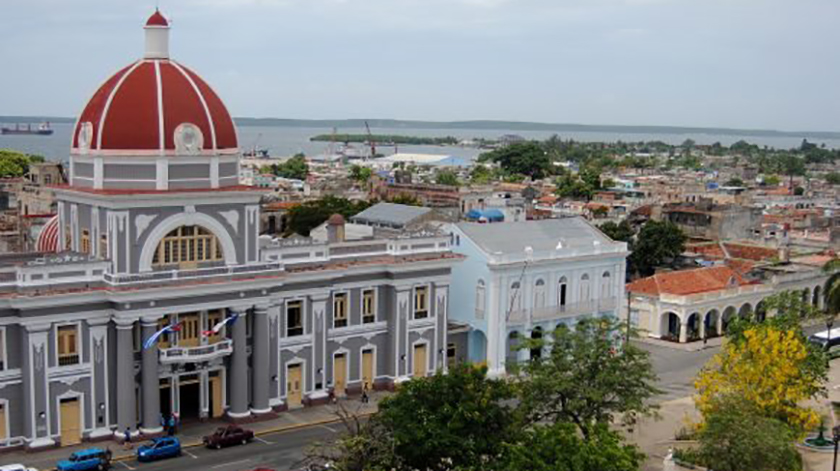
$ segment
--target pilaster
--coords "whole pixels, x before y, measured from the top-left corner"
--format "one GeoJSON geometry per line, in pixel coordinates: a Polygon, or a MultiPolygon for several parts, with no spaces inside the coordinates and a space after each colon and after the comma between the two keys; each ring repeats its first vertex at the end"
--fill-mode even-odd
{"type": "MultiPolygon", "coordinates": [[[[142,433],[147,434],[153,434],[162,432],[160,421],[160,394],[158,351],[157,345],[153,345],[148,348],[142,347],[142,364],[141,368],[142,388],[142,433]]],[[[144,344],[157,330],[159,317],[144,317],[141,322],[142,328],[142,340],[144,344]]]]}
{"type": "Polygon", "coordinates": [[[270,368],[269,351],[269,309],[267,304],[261,304],[254,307],[252,325],[252,369],[251,373],[252,387],[252,402],[251,413],[256,414],[265,414],[271,412],[269,404],[269,381],[272,375],[270,368]]]}
{"type": "Polygon", "coordinates": [[[247,310],[243,308],[230,308],[231,313],[239,316],[230,328],[233,345],[233,351],[231,355],[229,381],[230,400],[227,415],[232,418],[238,419],[250,416],[248,396],[248,388],[246,320],[247,310]]]}
{"type": "Polygon", "coordinates": [[[55,445],[55,441],[51,438],[50,423],[50,413],[48,401],[49,391],[46,374],[48,348],[47,343],[50,324],[32,324],[25,325],[26,337],[24,341],[25,351],[23,358],[23,372],[30,376],[23,381],[24,389],[25,425],[24,429],[28,440],[27,447],[31,449],[47,447],[55,445]]]}

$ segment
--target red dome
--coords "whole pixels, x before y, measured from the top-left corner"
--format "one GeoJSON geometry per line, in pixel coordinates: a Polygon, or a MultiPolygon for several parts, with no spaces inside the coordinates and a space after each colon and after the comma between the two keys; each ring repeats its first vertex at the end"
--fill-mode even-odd
{"type": "Polygon", "coordinates": [[[57,252],[58,246],[59,224],[59,215],[54,216],[45,223],[37,239],[35,246],[35,250],[38,252],[57,252]]]}
{"type": "MultiPolygon", "coordinates": [[[[220,98],[197,74],[172,60],[163,59],[137,61],[122,69],[104,83],[90,100],[77,121],[73,136],[72,153],[140,155],[149,154],[176,154],[176,136],[185,125],[191,124],[189,142],[200,144],[201,149],[193,149],[191,153],[209,154],[222,153],[237,153],[237,139],[233,121],[220,98]],[[196,139],[195,129],[201,132],[196,139]]],[[[165,21],[157,11],[149,21],[150,25],[157,15],[165,21]]]]}
{"type": "Polygon", "coordinates": [[[169,25],[167,20],[157,9],[149,18],[145,26],[157,26],[168,27],[169,25]]]}

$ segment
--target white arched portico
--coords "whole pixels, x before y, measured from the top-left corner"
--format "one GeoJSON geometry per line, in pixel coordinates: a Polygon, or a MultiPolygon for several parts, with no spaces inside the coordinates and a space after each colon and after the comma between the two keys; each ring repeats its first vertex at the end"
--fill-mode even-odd
{"type": "Polygon", "coordinates": [[[159,242],[169,232],[181,226],[200,226],[211,232],[218,240],[222,247],[222,255],[224,259],[225,265],[237,265],[236,250],[234,242],[227,230],[219,221],[206,214],[194,212],[190,213],[185,212],[171,216],[164,220],[153,229],[147,238],[143,246],[139,260],[139,272],[148,272],[152,270],[152,261],[159,242]]]}

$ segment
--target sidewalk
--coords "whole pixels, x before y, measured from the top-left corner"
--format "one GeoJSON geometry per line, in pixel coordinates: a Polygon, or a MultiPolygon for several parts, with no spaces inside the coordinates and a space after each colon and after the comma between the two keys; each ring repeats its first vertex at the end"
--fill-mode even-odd
{"type": "MultiPolygon", "coordinates": [[[[303,408],[279,413],[276,419],[262,421],[242,425],[243,427],[254,431],[257,436],[273,433],[289,431],[307,427],[336,422],[340,420],[337,414],[337,406],[330,404],[303,408]]],[[[0,454],[0,463],[23,463],[41,470],[54,469],[56,462],[67,457],[75,451],[92,447],[109,448],[113,451],[113,461],[119,461],[133,458],[134,450],[126,450],[121,443],[111,440],[96,442],[84,442],[78,445],[33,452],[17,451],[0,454]]],[[[184,448],[202,446],[202,437],[212,433],[216,428],[228,425],[226,421],[217,419],[205,422],[195,422],[182,425],[177,434],[184,448]]],[[[340,399],[339,402],[349,414],[368,415],[378,410],[378,402],[389,393],[385,392],[375,392],[370,395],[370,403],[362,404],[359,397],[340,399]]],[[[135,448],[143,442],[135,440],[133,444],[135,448]]]]}

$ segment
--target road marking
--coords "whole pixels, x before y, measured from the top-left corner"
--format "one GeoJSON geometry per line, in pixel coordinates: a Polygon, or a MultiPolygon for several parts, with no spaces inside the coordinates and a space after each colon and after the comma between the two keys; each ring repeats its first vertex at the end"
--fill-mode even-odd
{"type": "Polygon", "coordinates": [[[133,470],[137,469],[135,468],[130,466],[124,462],[122,461],[120,461],[116,462],[124,466],[128,469],[133,471],[133,470]]]}
{"type": "Polygon", "coordinates": [[[265,444],[270,445],[274,444],[274,442],[270,442],[263,439],[257,436],[255,436],[254,439],[265,444]]]}
{"type": "Polygon", "coordinates": [[[194,459],[198,459],[198,457],[192,453],[187,450],[182,448],[182,452],[183,452],[190,456],[194,459]]]}
{"type": "Polygon", "coordinates": [[[227,463],[214,466],[210,468],[213,469],[235,465],[249,462],[252,460],[248,459],[244,459],[246,460],[243,460],[232,462],[227,463]]]}
{"type": "Polygon", "coordinates": [[[319,426],[328,430],[333,433],[337,433],[338,431],[331,427],[324,425],[319,426]]]}

